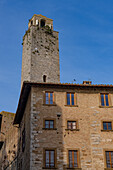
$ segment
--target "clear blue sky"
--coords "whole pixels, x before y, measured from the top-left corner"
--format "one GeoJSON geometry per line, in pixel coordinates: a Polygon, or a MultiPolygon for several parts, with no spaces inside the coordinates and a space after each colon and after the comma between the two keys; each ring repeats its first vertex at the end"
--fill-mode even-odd
{"type": "Polygon", "coordinates": [[[28,21],[34,14],[41,14],[53,19],[54,21],[54,30],[59,31],[60,62],[61,82],[67,82],[72,83],[75,78],[77,83],[82,83],[83,80],[91,80],[95,84],[113,84],[113,22],[113,0],[47,0],[0,0],[0,111],[8,111],[15,112],[17,107],[18,102],[20,93],[21,70],[22,50],[22,38],[24,34],[27,29],[28,21]]]}

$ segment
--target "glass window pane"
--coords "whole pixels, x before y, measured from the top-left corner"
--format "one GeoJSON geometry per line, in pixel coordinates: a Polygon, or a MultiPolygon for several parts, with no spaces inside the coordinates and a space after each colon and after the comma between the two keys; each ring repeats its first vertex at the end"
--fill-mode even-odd
{"type": "Polygon", "coordinates": [[[113,152],[111,152],[111,168],[113,168],[113,152]]]}
{"type": "Polygon", "coordinates": [[[49,167],[49,151],[46,151],[46,158],[45,160],[46,162],[45,161],[46,167],[49,167]]]}
{"type": "Polygon", "coordinates": [[[101,94],[101,105],[104,106],[105,106],[104,100],[104,96],[105,95],[101,94]]]}
{"type": "Polygon", "coordinates": [[[50,104],[53,104],[53,93],[50,93],[50,104]]]}
{"type": "Polygon", "coordinates": [[[106,106],[109,106],[108,95],[106,93],[105,98],[106,102],[106,106]]]}
{"type": "Polygon", "coordinates": [[[51,159],[50,166],[53,167],[54,167],[54,151],[51,151],[51,159]]]}
{"type": "Polygon", "coordinates": [[[107,123],[105,122],[103,122],[103,129],[106,130],[107,130],[107,123]]]}
{"type": "Polygon", "coordinates": [[[72,122],[73,126],[73,129],[76,129],[76,122],[72,122]]]}
{"type": "Polygon", "coordinates": [[[47,92],[46,95],[46,104],[49,104],[49,96],[47,92]]]}
{"type": "Polygon", "coordinates": [[[71,94],[71,101],[72,103],[70,104],[74,105],[74,94],[71,94]]]}
{"type": "Polygon", "coordinates": [[[67,93],[67,105],[70,105],[70,93],[67,93]]]}
{"type": "Polygon", "coordinates": [[[108,122],[108,130],[112,130],[111,122],[108,122]]]}
{"type": "Polygon", "coordinates": [[[51,120],[50,123],[50,128],[54,128],[54,121],[51,120]]]}
{"type": "Polygon", "coordinates": [[[77,158],[77,151],[74,151],[74,167],[78,167],[77,158]]]}
{"type": "Polygon", "coordinates": [[[45,122],[45,128],[49,128],[49,121],[47,119],[45,122]]]}
{"type": "Polygon", "coordinates": [[[72,160],[72,151],[69,151],[69,167],[72,168],[73,167],[72,160]]]}
{"type": "Polygon", "coordinates": [[[106,151],[106,160],[107,168],[108,168],[112,167],[110,166],[110,162],[109,151],[106,151]]]}
{"type": "Polygon", "coordinates": [[[68,121],[68,129],[71,129],[71,123],[72,122],[68,121]]]}

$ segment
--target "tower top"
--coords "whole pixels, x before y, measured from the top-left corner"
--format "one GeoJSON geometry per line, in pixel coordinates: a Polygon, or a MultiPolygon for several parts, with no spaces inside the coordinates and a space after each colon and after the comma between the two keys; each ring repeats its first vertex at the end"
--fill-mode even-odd
{"type": "Polygon", "coordinates": [[[40,27],[49,26],[51,30],[52,29],[53,31],[53,20],[44,16],[40,14],[36,15],[38,14],[34,14],[32,18],[30,19],[28,24],[28,28],[33,25],[36,25],[40,27]]]}

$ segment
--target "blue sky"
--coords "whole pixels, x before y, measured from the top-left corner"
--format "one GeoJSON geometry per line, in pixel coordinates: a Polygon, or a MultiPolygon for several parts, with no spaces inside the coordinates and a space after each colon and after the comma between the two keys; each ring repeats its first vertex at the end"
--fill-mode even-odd
{"type": "Polygon", "coordinates": [[[113,75],[112,77],[113,69],[113,0],[47,0],[0,0],[0,111],[6,111],[15,112],[17,107],[18,102],[20,93],[21,71],[22,49],[22,38],[24,34],[27,29],[28,21],[34,14],[41,14],[53,19],[54,21],[54,30],[59,31],[60,64],[61,82],[65,82],[72,83],[75,78],[77,83],[82,83],[83,80],[91,80],[95,84],[113,84],[113,75]]]}

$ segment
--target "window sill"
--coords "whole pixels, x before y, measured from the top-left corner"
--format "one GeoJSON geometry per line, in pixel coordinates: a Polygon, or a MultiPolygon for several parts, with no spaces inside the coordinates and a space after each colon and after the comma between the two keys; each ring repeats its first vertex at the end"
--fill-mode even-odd
{"type": "Polygon", "coordinates": [[[103,129],[100,131],[105,132],[113,132],[113,130],[103,130],[103,129]]]}
{"type": "Polygon", "coordinates": [[[78,105],[65,105],[63,106],[70,107],[78,107],[78,105]]]}
{"type": "Polygon", "coordinates": [[[104,168],[104,170],[113,170],[113,168],[104,168]]]}
{"type": "Polygon", "coordinates": [[[64,129],[67,131],[79,131],[81,129],[64,129]]]}
{"type": "Polygon", "coordinates": [[[55,167],[42,167],[42,169],[58,169],[55,167]]]}
{"type": "Polygon", "coordinates": [[[113,108],[113,106],[101,106],[101,105],[98,107],[103,108],[113,108]]]}
{"type": "Polygon", "coordinates": [[[57,130],[57,128],[41,128],[44,130],[57,130]]]}
{"type": "Polygon", "coordinates": [[[56,104],[42,104],[45,106],[56,106],[56,104]]]}

